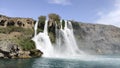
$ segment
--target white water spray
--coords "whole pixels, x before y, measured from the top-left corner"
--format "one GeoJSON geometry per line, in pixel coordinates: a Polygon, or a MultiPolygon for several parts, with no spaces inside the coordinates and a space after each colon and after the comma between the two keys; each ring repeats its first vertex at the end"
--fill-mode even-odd
{"type": "MultiPolygon", "coordinates": [[[[84,53],[82,51],[80,51],[76,43],[75,38],[73,33],[73,28],[72,28],[72,25],[71,22],[67,22],[67,21],[65,21],[65,26],[64,29],[61,28],[60,30],[57,31],[57,35],[56,35],[57,37],[56,37],[57,39],[56,38],[57,42],[56,42],[56,48],[55,48],[55,52],[59,52],[57,53],[58,56],[62,56],[62,57],[69,56],[69,57],[77,56],[84,53]]],[[[61,27],[62,27],[62,24],[61,24],[61,27]]],[[[63,23],[61,22],[61,23],[63,23]]]]}
{"type": "Polygon", "coordinates": [[[37,21],[34,27],[34,32],[35,30],[34,34],[34,38],[37,34],[37,30],[38,26],[38,21],[37,21]]]}
{"type": "MultiPolygon", "coordinates": [[[[48,30],[47,24],[48,26],[48,21],[45,22],[44,30],[45,31],[41,32],[37,35],[34,35],[36,36],[32,39],[34,40],[36,44],[36,48],[42,51],[43,52],[43,56],[46,57],[70,57],[77,56],[82,53],[84,52],[80,51],[77,45],[74,37],[73,30],[71,22],[65,21],[65,26],[63,30],[62,21],[61,22],[61,29],[57,29],[57,23],[56,26],[56,30],[55,28],[56,34],[56,44],[54,45],[53,46],[48,35],[48,31],[47,28],[48,30]]],[[[35,26],[35,30],[37,31],[36,28],[37,30],[37,26],[35,26]]],[[[38,24],[37,22],[36,25],[38,24]]]]}
{"type": "Polygon", "coordinates": [[[36,44],[36,48],[40,50],[45,54],[42,55],[46,57],[47,56],[51,57],[50,56],[52,55],[53,51],[53,47],[50,41],[50,38],[49,38],[47,29],[48,25],[47,26],[48,22],[47,19],[45,22],[44,31],[39,33],[38,35],[33,38],[33,42],[34,40],[36,44]]]}

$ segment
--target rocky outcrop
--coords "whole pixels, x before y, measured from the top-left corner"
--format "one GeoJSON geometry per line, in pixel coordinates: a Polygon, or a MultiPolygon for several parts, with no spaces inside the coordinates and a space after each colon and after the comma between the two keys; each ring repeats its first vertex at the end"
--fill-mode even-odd
{"type": "Polygon", "coordinates": [[[36,50],[35,45],[35,43],[31,40],[33,36],[34,32],[34,27],[33,29],[35,22],[36,21],[31,18],[27,18],[13,17],[9,17],[2,15],[0,15],[0,58],[26,58],[37,57],[42,55],[42,52],[38,50],[36,50]]]}
{"type": "Polygon", "coordinates": [[[18,27],[27,28],[33,28],[36,21],[31,18],[27,18],[13,17],[9,17],[2,15],[0,15],[0,27],[14,26],[18,27]]]}
{"type": "Polygon", "coordinates": [[[116,55],[120,54],[120,28],[110,25],[93,24],[84,23],[76,22],[71,23],[73,24],[74,32],[76,39],[80,49],[89,54],[102,54],[109,55],[118,54],[116,55]]]}
{"type": "Polygon", "coordinates": [[[16,44],[14,44],[8,41],[0,41],[0,45],[1,43],[0,48],[0,58],[28,58],[35,57],[39,57],[43,54],[42,53],[41,51],[36,49],[28,51],[21,50],[23,49],[16,44]]]}

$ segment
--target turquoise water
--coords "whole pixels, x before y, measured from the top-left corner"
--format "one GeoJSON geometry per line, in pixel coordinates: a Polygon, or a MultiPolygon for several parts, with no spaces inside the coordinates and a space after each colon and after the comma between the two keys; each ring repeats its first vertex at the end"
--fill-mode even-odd
{"type": "Polygon", "coordinates": [[[57,59],[53,58],[55,59],[51,58],[40,58],[24,59],[0,59],[0,68],[120,68],[120,58],[118,57],[100,57],[93,59],[94,58],[88,59],[84,60],[86,59],[58,59],[56,58],[57,59]]]}

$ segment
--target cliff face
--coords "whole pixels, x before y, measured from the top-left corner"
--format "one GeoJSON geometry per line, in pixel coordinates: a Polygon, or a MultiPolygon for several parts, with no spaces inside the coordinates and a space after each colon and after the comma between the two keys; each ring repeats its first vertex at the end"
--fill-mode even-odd
{"type": "Polygon", "coordinates": [[[2,15],[0,15],[0,27],[5,27],[12,26],[26,28],[31,28],[31,30],[34,26],[35,22],[36,21],[31,18],[25,18],[13,17],[9,17],[2,15]]]}
{"type": "Polygon", "coordinates": [[[33,29],[35,22],[36,21],[30,18],[17,18],[19,17],[15,18],[9,17],[1,15],[0,16],[0,58],[29,58],[33,56],[41,56],[42,54],[43,53],[38,50],[35,50],[35,45],[33,41],[31,40],[33,36],[34,32],[34,29],[33,29]]]}
{"type": "Polygon", "coordinates": [[[109,55],[113,54],[111,55],[116,54],[120,54],[120,28],[110,25],[93,24],[79,23],[75,22],[71,23],[73,24],[74,31],[76,39],[80,49],[89,54],[104,54],[108,55],[109,53],[109,55]]]}

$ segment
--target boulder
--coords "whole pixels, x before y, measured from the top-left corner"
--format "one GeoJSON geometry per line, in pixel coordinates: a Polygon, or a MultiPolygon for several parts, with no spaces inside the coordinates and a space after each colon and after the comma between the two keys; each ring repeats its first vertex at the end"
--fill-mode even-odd
{"type": "Polygon", "coordinates": [[[43,52],[39,51],[41,50],[35,49],[30,51],[30,56],[35,57],[37,57],[42,56],[43,52]]]}

